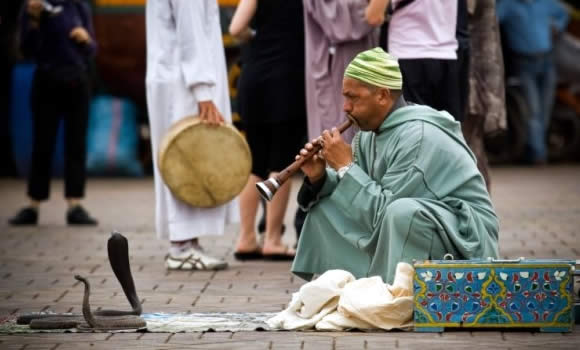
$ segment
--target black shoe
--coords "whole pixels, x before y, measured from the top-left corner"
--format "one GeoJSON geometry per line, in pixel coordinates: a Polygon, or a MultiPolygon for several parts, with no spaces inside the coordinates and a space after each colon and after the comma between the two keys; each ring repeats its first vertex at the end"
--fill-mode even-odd
{"type": "Polygon", "coordinates": [[[32,207],[27,207],[22,209],[13,217],[9,220],[9,224],[16,226],[31,225],[36,225],[38,220],[38,210],[32,207]]]}
{"type": "Polygon", "coordinates": [[[94,218],[90,217],[88,212],[80,205],[76,205],[67,211],[67,224],[72,225],[86,225],[95,226],[99,223],[94,218]]]}

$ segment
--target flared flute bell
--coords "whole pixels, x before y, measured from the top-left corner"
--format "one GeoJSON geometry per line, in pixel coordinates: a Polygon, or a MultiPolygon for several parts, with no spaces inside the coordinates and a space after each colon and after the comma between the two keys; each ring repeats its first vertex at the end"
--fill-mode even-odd
{"type": "Polygon", "coordinates": [[[260,194],[265,200],[270,201],[281,186],[281,185],[277,180],[273,178],[270,178],[265,181],[256,183],[256,186],[260,194]]]}

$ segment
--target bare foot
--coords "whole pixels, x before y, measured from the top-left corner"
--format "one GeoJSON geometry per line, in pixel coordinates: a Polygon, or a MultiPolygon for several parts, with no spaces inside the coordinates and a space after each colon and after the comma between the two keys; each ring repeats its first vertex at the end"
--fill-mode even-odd
{"type": "Polygon", "coordinates": [[[291,256],[291,257],[295,256],[296,252],[294,249],[289,247],[285,245],[268,245],[266,243],[262,249],[262,253],[265,255],[282,255],[291,256]]]}
{"type": "Polygon", "coordinates": [[[246,238],[241,235],[239,237],[236,245],[235,252],[241,253],[250,252],[254,252],[262,250],[256,239],[255,235],[254,233],[253,238],[246,238]]]}

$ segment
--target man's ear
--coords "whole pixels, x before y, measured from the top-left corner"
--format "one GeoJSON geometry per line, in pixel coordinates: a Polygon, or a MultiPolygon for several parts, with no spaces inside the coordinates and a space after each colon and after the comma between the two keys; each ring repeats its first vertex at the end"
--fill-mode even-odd
{"type": "Polygon", "coordinates": [[[380,88],[379,90],[380,98],[380,102],[384,104],[388,104],[392,97],[392,93],[390,89],[386,88],[380,88]]]}

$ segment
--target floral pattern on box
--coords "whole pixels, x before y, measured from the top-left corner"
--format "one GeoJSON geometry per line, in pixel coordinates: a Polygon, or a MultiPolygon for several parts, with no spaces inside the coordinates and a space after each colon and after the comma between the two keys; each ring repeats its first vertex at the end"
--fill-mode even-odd
{"type": "Polygon", "coordinates": [[[512,328],[517,327],[552,328],[561,330],[571,329],[574,317],[572,313],[573,297],[573,278],[571,269],[572,265],[562,264],[515,264],[451,263],[447,262],[440,264],[433,261],[425,264],[416,264],[414,282],[415,305],[414,318],[416,329],[423,327],[431,328],[446,327],[501,327],[512,328]]]}

